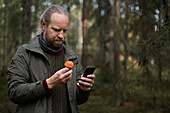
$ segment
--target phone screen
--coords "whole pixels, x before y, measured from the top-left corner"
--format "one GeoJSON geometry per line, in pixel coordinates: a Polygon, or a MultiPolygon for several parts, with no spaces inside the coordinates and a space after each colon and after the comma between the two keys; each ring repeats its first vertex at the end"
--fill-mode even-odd
{"type": "Polygon", "coordinates": [[[93,74],[96,68],[97,67],[88,66],[90,67],[87,67],[83,75],[83,77],[87,77],[87,75],[92,74],[93,74]]]}

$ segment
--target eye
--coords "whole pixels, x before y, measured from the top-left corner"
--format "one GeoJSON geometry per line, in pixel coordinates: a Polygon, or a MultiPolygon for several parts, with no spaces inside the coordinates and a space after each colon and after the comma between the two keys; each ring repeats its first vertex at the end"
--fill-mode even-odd
{"type": "Polygon", "coordinates": [[[60,29],[55,29],[55,31],[60,32],[62,30],[60,29]]]}
{"type": "Polygon", "coordinates": [[[55,31],[60,32],[61,30],[62,29],[51,28],[55,31]]]}
{"type": "Polygon", "coordinates": [[[53,30],[57,32],[61,32],[63,30],[64,33],[68,32],[67,31],[67,29],[60,29],[52,28],[53,30]]]}
{"type": "Polygon", "coordinates": [[[67,32],[67,29],[63,29],[63,32],[67,32]]]}

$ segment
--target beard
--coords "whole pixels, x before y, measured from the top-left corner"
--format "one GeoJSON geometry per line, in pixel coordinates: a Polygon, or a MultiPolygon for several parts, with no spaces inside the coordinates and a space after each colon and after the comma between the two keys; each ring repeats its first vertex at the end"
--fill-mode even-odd
{"type": "Polygon", "coordinates": [[[48,30],[46,29],[45,35],[45,39],[49,44],[55,48],[61,47],[61,46],[64,41],[64,39],[60,38],[57,37],[57,38],[50,37],[49,34],[48,30]]]}

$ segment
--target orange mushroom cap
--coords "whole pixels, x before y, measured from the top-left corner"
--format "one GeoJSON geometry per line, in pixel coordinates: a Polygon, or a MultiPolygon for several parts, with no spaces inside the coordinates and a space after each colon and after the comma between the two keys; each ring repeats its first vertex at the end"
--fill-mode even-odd
{"type": "Polygon", "coordinates": [[[74,63],[71,61],[66,61],[64,65],[68,68],[73,68],[74,67],[74,63]]]}

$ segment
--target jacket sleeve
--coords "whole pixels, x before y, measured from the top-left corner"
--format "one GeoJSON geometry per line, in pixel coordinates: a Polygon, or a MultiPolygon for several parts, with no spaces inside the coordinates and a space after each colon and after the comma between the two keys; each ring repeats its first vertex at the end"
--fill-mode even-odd
{"type": "MultiPolygon", "coordinates": [[[[77,85],[76,92],[76,96],[77,104],[79,105],[85,103],[88,99],[90,95],[90,91],[85,91],[81,90],[77,85]]],[[[79,81],[81,76],[83,73],[83,69],[81,64],[78,60],[77,71],[77,83],[79,81]]]]}
{"type": "Polygon", "coordinates": [[[8,95],[11,100],[12,101],[17,104],[24,104],[40,98],[41,97],[46,94],[46,92],[43,86],[43,85],[42,81],[38,81],[34,83],[31,82],[29,72],[28,63],[25,56],[26,55],[25,48],[24,50],[22,46],[16,53],[12,60],[12,61],[8,68],[8,95]]]}
{"type": "Polygon", "coordinates": [[[82,89],[79,89],[78,85],[77,88],[77,104],[79,105],[85,103],[88,99],[90,95],[90,91],[85,91],[87,92],[80,90],[82,89]]]}

